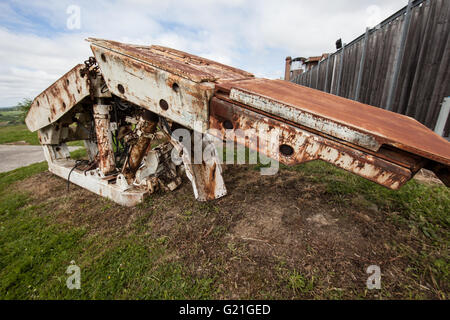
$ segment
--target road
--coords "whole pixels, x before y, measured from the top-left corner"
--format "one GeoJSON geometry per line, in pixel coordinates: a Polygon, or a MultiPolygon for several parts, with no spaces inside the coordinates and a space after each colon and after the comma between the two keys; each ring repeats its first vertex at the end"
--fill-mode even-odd
{"type": "MultiPolygon", "coordinates": [[[[17,168],[40,162],[45,161],[44,153],[41,146],[19,145],[0,145],[0,172],[5,172],[13,170],[17,168]]],[[[80,147],[69,147],[69,151],[74,151],[80,147]]]]}

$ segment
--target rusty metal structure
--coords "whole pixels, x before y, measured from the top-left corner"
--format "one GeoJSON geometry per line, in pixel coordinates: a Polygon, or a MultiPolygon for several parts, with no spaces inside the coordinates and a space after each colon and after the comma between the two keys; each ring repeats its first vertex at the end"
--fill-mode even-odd
{"type": "Polygon", "coordinates": [[[250,73],[177,50],[158,46],[140,46],[89,38],[94,57],[76,66],[34,99],[26,119],[29,130],[37,131],[51,172],[80,186],[123,205],[133,206],[158,189],[169,191],[176,189],[182,182],[181,175],[185,173],[192,183],[195,197],[201,201],[216,199],[226,194],[220,159],[212,138],[226,141],[231,136],[226,133],[234,132],[233,141],[287,165],[293,165],[314,160],[322,160],[391,189],[398,189],[414,176],[422,167],[432,170],[446,185],[450,186],[450,143],[412,118],[285,81],[256,78],[250,73]],[[183,127],[190,135],[205,134],[200,149],[208,157],[194,162],[194,154],[171,132],[183,127]],[[84,140],[89,160],[77,161],[71,159],[65,143],[76,140],[84,140]],[[276,133],[277,141],[266,139],[271,133],[276,133]],[[239,134],[242,130],[255,133],[250,136],[239,134]],[[173,154],[179,155],[180,162],[172,161],[173,154]]]}

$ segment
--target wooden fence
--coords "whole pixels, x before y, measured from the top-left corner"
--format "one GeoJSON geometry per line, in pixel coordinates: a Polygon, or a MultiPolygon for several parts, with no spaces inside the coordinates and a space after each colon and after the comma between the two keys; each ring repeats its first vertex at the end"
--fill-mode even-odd
{"type": "MultiPolygon", "coordinates": [[[[450,96],[450,30],[449,26],[450,8],[450,0],[411,0],[408,5],[372,29],[367,29],[364,34],[331,55],[309,71],[303,73],[290,80],[296,83],[355,100],[412,117],[434,130],[444,97],[450,96]]],[[[444,136],[448,136],[450,129],[450,116],[445,125],[444,136]]]]}

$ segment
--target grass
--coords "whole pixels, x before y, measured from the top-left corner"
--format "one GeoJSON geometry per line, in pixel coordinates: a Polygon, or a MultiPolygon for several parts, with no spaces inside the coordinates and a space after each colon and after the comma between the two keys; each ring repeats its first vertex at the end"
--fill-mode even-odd
{"type": "Polygon", "coordinates": [[[0,126],[9,125],[14,125],[23,123],[22,120],[22,111],[18,110],[9,110],[11,109],[5,110],[1,110],[0,108],[0,126]]]}
{"type": "Polygon", "coordinates": [[[204,278],[193,279],[184,273],[183,266],[176,262],[165,261],[166,249],[165,243],[161,238],[153,239],[144,236],[134,235],[119,237],[88,236],[84,228],[75,228],[54,222],[51,204],[37,206],[29,204],[29,195],[18,190],[12,191],[7,187],[13,183],[22,180],[47,168],[45,163],[39,163],[9,172],[0,174],[0,228],[2,236],[0,240],[0,298],[5,299],[177,299],[201,299],[210,297],[212,279],[204,278]],[[81,290],[69,290],[66,286],[66,269],[73,259],[81,269],[81,290]]]}
{"type": "Polygon", "coordinates": [[[306,278],[306,277],[299,273],[294,269],[288,276],[288,286],[293,290],[295,294],[304,293],[306,293],[312,290],[314,286],[314,276],[309,279],[306,278]]]}
{"type": "Polygon", "coordinates": [[[19,125],[13,125],[0,127],[0,144],[11,143],[22,141],[24,141],[28,144],[33,145],[39,145],[39,140],[36,132],[30,132],[24,123],[19,125]]]}
{"type": "Polygon", "coordinates": [[[80,148],[71,152],[70,154],[72,159],[77,160],[81,159],[85,159],[87,156],[87,152],[85,148],[83,147],[81,148],[80,148]]]}
{"type": "MultiPolygon", "coordinates": [[[[0,126],[0,144],[11,143],[15,143],[23,141],[27,144],[32,145],[40,145],[38,137],[37,132],[33,132],[29,131],[25,124],[14,125],[0,126]]],[[[68,146],[84,146],[83,141],[72,141],[67,143],[68,146]]]]}

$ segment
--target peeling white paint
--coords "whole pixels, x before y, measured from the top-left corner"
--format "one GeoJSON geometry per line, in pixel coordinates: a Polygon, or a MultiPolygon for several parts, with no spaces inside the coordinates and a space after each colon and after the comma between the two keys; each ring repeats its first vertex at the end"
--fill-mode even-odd
{"type": "Polygon", "coordinates": [[[337,123],[330,120],[321,118],[293,107],[292,106],[275,101],[263,96],[246,92],[233,88],[232,88],[229,95],[232,100],[239,102],[269,113],[276,115],[304,126],[322,132],[326,134],[363,147],[373,151],[378,151],[380,145],[374,137],[352,129],[346,126],[337,123]]]}

